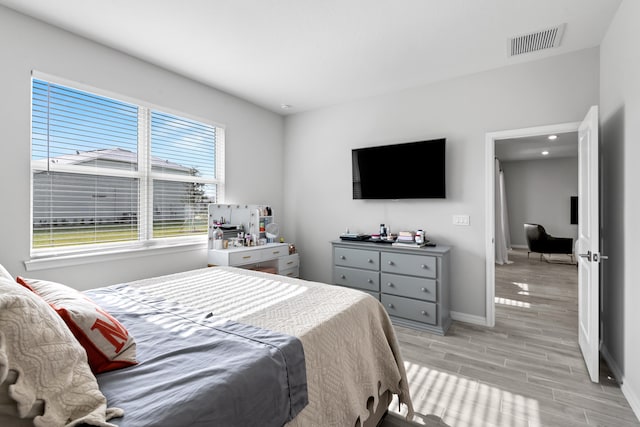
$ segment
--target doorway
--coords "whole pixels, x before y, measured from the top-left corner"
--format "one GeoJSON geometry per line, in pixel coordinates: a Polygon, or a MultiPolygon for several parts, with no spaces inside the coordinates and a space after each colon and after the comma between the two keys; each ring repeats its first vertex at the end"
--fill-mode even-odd
{"type": "Polygon", "coordinates": [[[597,383],[599,379],[599,324],[600,290],[599,264],[606,256],[600,254],[599,203],[599,166],[598,105],[590,107],[583,121],[579,123],[571,123],[491,133],[486,136],[486,161],[487,173],[486,177],[487,213],[486,235],[487,259],[487,274],[485,287],[487,296],[487,325],[494,327],[495,323],[495,215],[494,207],[495,188],[493,184],[495,169],[495,147],[496,141],[520,136],[554,134],[578,131],[579,138],[578,149],[578,238],[575,244],[575,253],[578,260],[578,343],[591,381],[597,383]]]}
{"type": "Polygon", "coordinates": [[[487,230],[486,245],[486,324],[491,327],[495,326],[495,237],[496,233],[495,226],[495,190],[494,179],[496,170],[495,169],[496,142],[502,140],[511,140],[517,138],[528,138],[543,135],[577,132],[580,125],[579,122],[568,123],[488,133],[486,136],[486,147],[485,151],[486,155],[485,163],[486,169],[485,181],[486,195],[486,222],[485,229],[487,230]]]}
{"type": "Polygon", "coordinates": [[[551,262],[573,262],[573,243],[577,241],[578,234],[577,209],[578,179],[578,132],[539,135],[537,136],[495,140],[496,172],[496,205],[495,209],[496,217],[495,243],[497,264],[510,264],[508,249],[528,249],[529,245],[524,228],[524,224],[533,224],[529,228],[529,238],[533,239],[532,246],[537,252],[531,254],[532,257],[551,262]],[[550,241],[546,239],[546,234],[553,235],[555,239],[550,241]],[[545,252],[544,257],[539,251],[545,252]]]}

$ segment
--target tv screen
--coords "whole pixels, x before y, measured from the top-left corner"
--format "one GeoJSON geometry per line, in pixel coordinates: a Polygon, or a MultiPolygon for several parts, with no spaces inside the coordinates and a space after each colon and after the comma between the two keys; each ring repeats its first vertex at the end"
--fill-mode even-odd
{"type": "Polygon", "coordinates": [[[352,150],[353,199],[406,199],[429,198],[445,198],[445,139],[431,140],[362,148],[352,150]]]}

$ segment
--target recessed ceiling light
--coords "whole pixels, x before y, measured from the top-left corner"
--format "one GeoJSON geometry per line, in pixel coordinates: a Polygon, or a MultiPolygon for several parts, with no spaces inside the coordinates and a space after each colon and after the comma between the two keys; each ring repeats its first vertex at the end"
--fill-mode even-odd
{"type": "Polygon", "coordinates": [[[292,105],[286,104],[281,104],[281,109],[286,109],[284,110],[292,108],[292,105]]]}
{"type": "Polygon", "coordinates": [[[549,153],[549,151],[545,151],[547,150],[544,151],[543,150],[541,154],[544,156],[548,155],[549,153]]]}
{"type": "Polygon", "coordinates": [[[549,135],[548,138],[549,140],[553,140],[557,139],[557,135],[549,135]]]}

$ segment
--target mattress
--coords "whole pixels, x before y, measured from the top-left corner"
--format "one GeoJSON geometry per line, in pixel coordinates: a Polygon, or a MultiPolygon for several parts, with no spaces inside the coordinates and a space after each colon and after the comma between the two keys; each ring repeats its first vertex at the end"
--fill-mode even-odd
{"type": "Polygon", "coordinates": [[[87,295],[102,308],[118,319],[136,339],[136,365],[96,375],[99,387],[110,405],[124,410],[124,416],[109,421],[121,427],[208,426],[243,427],[256,424],[257,419],[263,427],[280,427],[297,415],[307,405],[306,377],[303,348],[299,340],[292,336],[228,320],[223,320],[147,294],[126,284],[86,291],[87,295]]]}
{"type": "Polygon", "coordinates": [[[223,322],[228,320],[297,337],[303,345],[306,369],[308,404],[295,418],[285,425],[292,427],[325,426],[360,426],[370,417],[367,402],[373,402],[372,411],[377,411],[379,404],[387,405],[387,400],[379,398],[387,391],[397,395],[400,403],[406,405],[409,418],[413,412],[406,375],[395,333],[385,310],[377,300],[367,294],[355,290],[314,282],[231,267],[214,267],[131,282],[127,286],[177,304],[223,322]]]}

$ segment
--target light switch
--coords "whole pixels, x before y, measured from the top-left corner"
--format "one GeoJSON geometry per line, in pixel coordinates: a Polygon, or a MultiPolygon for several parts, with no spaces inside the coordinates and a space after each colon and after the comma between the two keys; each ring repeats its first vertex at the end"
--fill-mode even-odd
{"type": "Polygon", "coordinates": [[[453,218],[453,224],[456,225],[465,226],[469,226],[470,224],[470,219],[469,215],[454,215],[453,218]]]}

